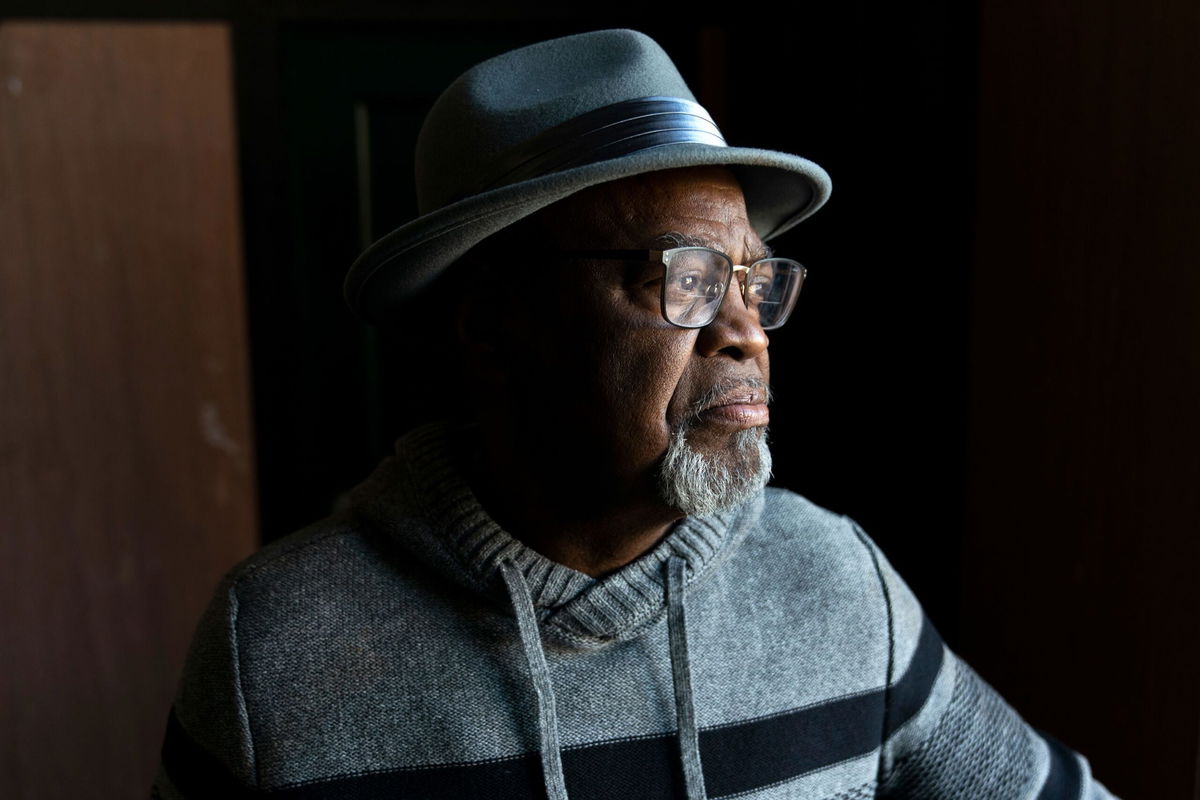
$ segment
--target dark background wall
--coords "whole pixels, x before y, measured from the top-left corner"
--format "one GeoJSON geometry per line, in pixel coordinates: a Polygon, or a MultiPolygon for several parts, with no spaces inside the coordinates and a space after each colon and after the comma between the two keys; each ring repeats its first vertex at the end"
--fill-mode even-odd
{"type": "Polygon", "coordinates": [[[1200,5],[1162,2],[1138,6],[1110,2],[984,2],[982,18],[978,201],[973,271],[967,509],[960,633],[963,649],[1031,720],[1094,754],[1107,781],[1128,797],[1196,797],[1197,726],[1200,722],[1200,607],[1193,575],[1200,558],[1200,421],[1200,274],[1196,267],[1200,246],[1200,97],[1194,86],[1200,71],[1200,5]]]}
{"type": "MultiPolygon", "coordinates": [[[[1087,754],[1109,787],[1126,797],[1198,797],[1197,595],[1187,587],[1196,556],[1200,323],[1196,272],[1200,109],[1196,11],[1184,2],[929,2],[909,4],[789,4],[792,21],[770,14],[719,21],[631,4],[601,12],[481,4],[263,3],[248,9],[221,3],[46,3],[8,13],[32,17],[209,20],[230,37],[233,72],[221,80],[235,105],[238,154],[244,286],[256,472],[237,483],[256,509],[258,539],[271,540],[327,513],[339,493],[359,480],[413,421],[437,412],[408,389],[430,347],[391,339],[354,321],[339,297],[345,270],[366,241],[413,217],[410,153],[419,119],[446,82],[480,58],[549,36],[609,26],[636,26],[662,41],[731,142],[801,153],[829,169],[836,189],[827,208],[776,243],[811,269],[797,317],[772,337],[776,481],[863,522],[915,589],[946,638],[1031,721],[1087,754]]],[[[145,646],[167,676],[139,688],[140,706],[165,710],[191,615],[186,607],[145,646]]],[[[29,765],[5,706],[5,796],[55,797],[29,765]]],[[[111,795],[154,768],[157,733],[141,722],[111,795]]],[[[19,361],[5,344],[3,397],[32,397],[9,388],[45,379],[45,362],[19,361]]],[[[158,517],[131,519],[150,560],[179,537],[158,517]]],[[[4,576],[16,592],[38,599],[55,592],[43,565],[4,576]]],[[[38,134],[5,116],[9,163],[25,162],[38,134]]],[[[16,554],[50,517],[33,512],[5,535],[16,554]]],[[[26,446],[27,459],[0,462],[13,476],[51,462],[50,450],[26,446]]],[[[208,586],[222,567],[179,564],[173,575],[208,586]]],[[[14,441],[36,441],[8,403],[0,424],[14,441]]],[[[158,604],[165,590],[153,581],[137,581],[132,603],[158,604]]],[[[106,192],[101,184],[55,195],[64,204],[92,201],[106,192]]],[[[4,701],[19,706],[33,689],[19,668],[4,701]]],[[[62,618],[26,610],[14,613],[20,625],[62,625],[62,618]]],[[[30,263],[19,255],[0,262],[5,287],[30,263]]],[[[95,737],[123,711],[86,711],[95,737]]],[[[103,534],[82,506],[77,535],[85,542],[103,534]]],[[[100,573],[119,568],[116,553],[85,556],[100,573]]],[[[99,751],[84,744],[72,756],[81,775],[99,751]]],[[[169,124],[159,138],[167,162],[180,147],[169,124]]],[[[154,397],[155,385],[134,375],[131,397],[154,397]]],[[[83,551],[63,543],[47,551],[79,564],[83,551]]],[[[198,316],[232,307],[227,297],[197,304],[198,316]]],[[[32,190],[13,183],[10,205],[26,207],[32,190]]],[[[44,335],[67,349],[81,346],[51,325],[44,335]]],[[[183,444],[166,444],[178,470],[190,459],[183,444]]],[[[120,99],[123,87],[78,88],[120,99]]],[[[181,113],[169,106],[149,113],[169,122],[181,113]]],[[[128,315],[124,299],[98,300],[128,315]]],[[[29,507],[54,499],[48,486],[29,507]]]]}

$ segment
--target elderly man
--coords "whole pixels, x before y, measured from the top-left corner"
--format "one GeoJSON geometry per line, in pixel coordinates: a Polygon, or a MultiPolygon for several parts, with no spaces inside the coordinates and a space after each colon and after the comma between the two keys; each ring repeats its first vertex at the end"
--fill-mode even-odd
{"type": "MultiPolygon", "coordinates": [[[[337,514],[267,548],[229,574],[200,625],[169,724],[156,791],[161,797],[410,798],[1105,798],[1083,758],[1030,728],[940,640],[918,603],[869,538],[854,523],[786,491],[770,489],[768,336],[792,313],[806,270],[763,243],[819,208],[829,194],[828,176],[796,156],[728,147],[657,44],[633,31],[605,31],[541,43],[484,62],[455,81],[430,112],[417,147],[421,217],[374,244],[350,270],[346,298],[364,318],[382,322],[425,302],[446,318],[473,414],[410,432],[337,514]]],[[[445,386],[418,384],[413,388],[444,404],[445,386]]]]}

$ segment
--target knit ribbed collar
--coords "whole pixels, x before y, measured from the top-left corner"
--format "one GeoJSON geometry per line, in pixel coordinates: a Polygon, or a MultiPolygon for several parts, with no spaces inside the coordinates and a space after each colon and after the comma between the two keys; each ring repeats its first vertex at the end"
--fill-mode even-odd
{"type": "Polygon", "coordinates": [[[569,644],[585,647],[632,638],[666,614],[664,564],[674,554],[685,560],[688,586],[704,578],[729,556],[761,513],[762,493],[739,508],[707,516],[684,518],[652,550],[614,573],[597,579],[551,560],[514,538],[490,517],[478,501],[457,463],[454,440],[464,432],[444,422],[416,429],[396,442],[395,455],[385,459],[371,476],[352,492],[349,511],[360,523],[386,532],[429,568],[460,585],[492,597],[507,606],[500,569],[501,562],[510,561],[524,574],[544,631],[569,644]]]}

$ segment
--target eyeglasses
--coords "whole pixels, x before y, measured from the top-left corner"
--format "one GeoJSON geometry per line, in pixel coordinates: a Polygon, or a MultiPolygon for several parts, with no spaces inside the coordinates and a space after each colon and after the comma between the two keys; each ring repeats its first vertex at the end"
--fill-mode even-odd
{"type": "Polygon", "coordinates": [[[561,254],[571,257],[639,261],[661,261],[665,268],[661,299],[661,313],[670,324],[685,328],[699,328],[710,324],[716,317],[735,273],[742,273],[741,294],[747,308],[757,313],[759,323],[763,330],[777,329],[786,322],[793,309],[807,273],[806,268],[794,260],[783,258],[764,258],[747,266],[735,265],[730,257],[720,251],[706,247],[688,246],[662,250],[576,250],[561,254]]]}

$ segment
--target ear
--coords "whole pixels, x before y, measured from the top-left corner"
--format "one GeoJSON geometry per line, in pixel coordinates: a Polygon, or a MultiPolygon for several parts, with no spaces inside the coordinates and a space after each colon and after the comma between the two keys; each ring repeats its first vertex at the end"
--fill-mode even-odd
{"type": "Polygon", "coordinates": [[[472,378],[482,378],[490,387],[505,383],[519,366],[518,360],[524,358],[529,342],[531,321],[527,317],[528,298],[524,285],[512,278],[520,272],[512,262],[512,254],[527,251],[525,227],[519,223],[485,240],[465,254],[458,262],[452,302],[454,334],[463,364],[472,378]]]}

